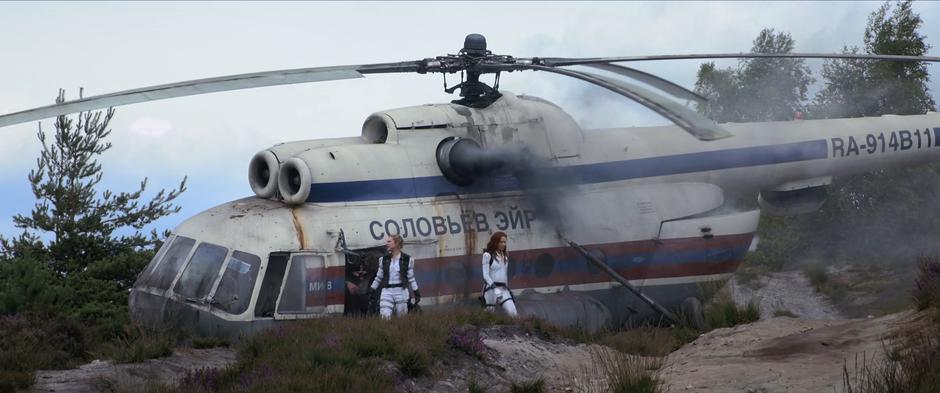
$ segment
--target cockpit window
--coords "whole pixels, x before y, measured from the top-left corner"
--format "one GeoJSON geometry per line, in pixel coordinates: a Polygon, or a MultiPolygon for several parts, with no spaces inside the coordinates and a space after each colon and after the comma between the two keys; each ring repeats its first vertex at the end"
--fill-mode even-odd
{"type": "Polygon", "coordinates": [[[145,282],[152,273],[158,264],[162,259],[170,248],[174,238],[173,236],[168,237],[155,255],[150,262],[142,271],[139,275],[134,285],[135,287],[145,282]]]}
{"type": "Polygon", "coordinates": [[[195,299],[202,299],[208,294],[217,277],[222,264],[228,251],[225,247],[223,247],[208,243],[202,243],[197,248],[174,289],[176,293],[186,298],[195,299]]]}
{"type": "Polygon", "coordinates": [[[260,257],[240,251],[234,251],[228,261],[217,290],[213,297],[214,304],[221,309],[233,314],[241,314],[247,309],[258,273],[260,264],[260,257]]]}
{"type": "Polygon", "coordinates": [[[168,289],[186,258],[189,254],[195,244],[195,240],[191,238],[181,236],[177,236],[163,258],[156,265],[153,272],[147,279],[147,285],[164,290],[168,289]]]}

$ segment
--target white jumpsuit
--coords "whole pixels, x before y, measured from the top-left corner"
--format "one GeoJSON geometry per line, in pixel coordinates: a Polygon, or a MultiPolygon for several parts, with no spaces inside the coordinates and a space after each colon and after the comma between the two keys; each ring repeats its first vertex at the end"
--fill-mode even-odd
{"type": "MultiPolygon", "coordinates": [[[[389,266],[389,271],[388,286],[382,289],[380,297],[380,314],[385,319],[391,319],[393,307],[398,315],[403,315],[407,314],[407,303],[409,299],[408,289],[404,287],[405,283],[401,283],[400,266],[399,260],[401,255],[393,256],[389,266]]],[[[414,292],[418,290],[414,272],[414,258],[411,258],[407,267],[407,276],[408,284],[414,292]]],[[[384,270],[383,265],[385,256],[379,259],[379,268],[371,286],[373,290],[378,289],[383,280],[384,270]]]]}
{"type": "Polygon", "coordinates": [[[502,260],[498,257],[493,257],[489,252],[484,252],[482,262],[483,275],[485,283],[484,292],[484,297],[487,309],[492,310],[497,306],[501,305],[507,314],[513,317],[518,316],[513,297],[508,287],[508,258],[502,260]]]}

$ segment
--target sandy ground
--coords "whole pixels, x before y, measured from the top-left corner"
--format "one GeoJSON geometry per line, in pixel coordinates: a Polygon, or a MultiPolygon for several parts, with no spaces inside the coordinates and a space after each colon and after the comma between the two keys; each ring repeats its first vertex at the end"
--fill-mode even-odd
{"type": "Polygon", "coordinates": [[[893,327],[910,319],[911,313],[900,313],[877,318],[841,320],[810,320],[782,317],[763,320],[757,323],[712,331],[668,356],[666,365],[659,376],[668,383],[672,392],[729,393],[751,392],[756,393],[795,392],[842,392],[843,364],[853,371],[857,356],[860,365],[863,358],[876,362],[884,358],[883,340],[893,327]]]}
{"type": "Polygon", "coordinates": [[[776,311],[788,311],[801,318],[810,319],[844,319],[843,315],[826,299],[815,291],[802,271],[789,271],[772,273],[759,279],[760,287],[756,290],[744,285],[738,284],[735,278],[729,282],[728,287],[737,303],[742,305],[754,301],[758,303],[760,307],[762,319],[771,318],[776,311]]]}
{"type": "Polygon", "coordinates": [[[410,392],[467,392],[469,383],[473,381],[490,393],[509,392],[513,384],[522,384],[542,379],[548,392],[581,392],[586,383],[597,385],[604,383],[597,380],[593,371],[592,352],[605,351],[610,349],[596,345],[575,344],[526,334],[516,327],[498,326],[485,329],[481,332],[487,352],[482,362],[468,357],[446,361],[436,378],[408,382],[396,390],[410,392]]]}
{"type": "Polygon", "coordinates": [[[235,351],[225,348],[199,349],[179,348],[171,356],[139,363],[127,364],[113,364],[109,361],[94,361],[76,369],[66,370],[37,370],[36,381],[29,392],[53,392],[62,393],[95,392],[109,392],[118,389],[129,391],[139,391],[151,383],[174,383],[188,371],[206,367],[213,368],[221,368],[234,363],[236,356],[235,351]]]}
{"type": "Polygon", "coordinates": [[[755,290],[731,281],[728,287],[737,303],[744,304],[754,301],[760,305],[762,320],[756,323],[712,331],[668,356],[660,377],[668,383],[671,392],[731,393],[818,392],[842,392],[843,365],[854,371],[857,357],[859,364],[864,360],[877,362],[884,358],[883,340],[893,327],[910,319],[910,313],[891,314],[880,318],[847,319],[824,297],[815,292],[801,271],[771,273],[760,279],[760,288],[755,290]],[[800,318],[772,317],[777,310],[787,310],[800,318]]]}

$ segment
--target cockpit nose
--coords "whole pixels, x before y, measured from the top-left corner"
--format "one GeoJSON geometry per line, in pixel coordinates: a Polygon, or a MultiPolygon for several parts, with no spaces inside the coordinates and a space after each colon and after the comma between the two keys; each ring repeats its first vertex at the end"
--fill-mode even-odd
{"type": "Polygon", "coordinates": [[[256,282],[261,269],[262,259],[256,254],[195,239],[187,236],[172,235],[138,278],[131,293],[130,306],[133,319],[138,323],[147,326],[159,327],[167,324],[176,325],[184,329],[198,327],[190,325],[206,318],[196,315],[203,312],[223,313],[234,318],[247,314],[256,282]]]}

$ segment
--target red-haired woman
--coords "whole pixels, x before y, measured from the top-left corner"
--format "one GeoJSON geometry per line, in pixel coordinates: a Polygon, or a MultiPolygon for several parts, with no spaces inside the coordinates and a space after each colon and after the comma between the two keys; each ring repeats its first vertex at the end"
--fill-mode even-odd
{"type": "Polygon", "coordinates": [[[508,277],[508,259],[507,246],[508,236],[503,232],[496,232],[491,237],[484,251],[482,261],[483,276],[485,283],[483,296],[485,300],[487,310],[492,310],[498,306],[502,306],[506,313],[512,317],[516,317],[517,313],[512,292],[507,285],[508,277]]]}

